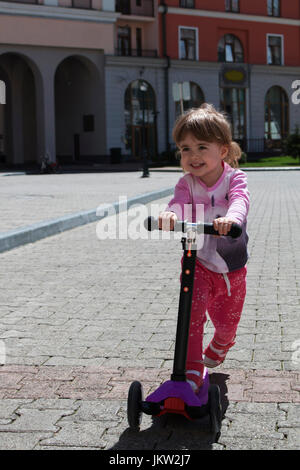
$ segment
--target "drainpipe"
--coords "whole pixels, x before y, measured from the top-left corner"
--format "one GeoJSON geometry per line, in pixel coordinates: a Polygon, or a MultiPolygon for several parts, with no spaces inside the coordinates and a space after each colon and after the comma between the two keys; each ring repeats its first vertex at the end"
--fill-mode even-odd
{"type": "Polygon", "coordinates": [[[166,145],[166,150],[170,152],[169,131],[169,78],[170,58],[167,54],[167,47],[166,24],[166,16],[168,9],[168,7],[163,0],[161,0],[160,4],[162,16],[162,30],[163,56],[166,60],[166,65],[164,71],[164,80],[165,102],[165,123],[166,145]]]}

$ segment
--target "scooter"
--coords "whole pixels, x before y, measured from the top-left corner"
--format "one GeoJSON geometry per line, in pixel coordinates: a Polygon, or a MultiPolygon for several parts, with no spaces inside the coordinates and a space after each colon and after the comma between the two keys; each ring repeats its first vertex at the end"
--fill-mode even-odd
{"type": "MultiPolygon", "coordinates": [[[[178,314],[172,378],[165,382],[144,400],[142,386],[139,381],[133,381],[129,389],[127,404],[127,416],[130,429],[139,430],[143,413],[157,417],[170,413],[182,415],[191,421],[209,415],[210,419],[210,432],[217,435],[221,430],[222,411],[219,386],[215,384],[210,384],[208,370],[204,367],[203,383],[198,392],[194,392],[191,386],[186,380],[186,363],[190,321],[197,247],[196,238],[197,234],[220,235],[214,229],[213,224],[205,223],[192,223],[185,221],[176,221],[173,230],[187,234],[181,238],[182,248],[184,250],[178,314]]],[[[145,222],[145,226],[149,231],[159,229],[158,221],[150,216],[145,222]]],[[[233,224],[228,235],[235,239],[241,235],[243,229],[237,224],[233,224]]]]}

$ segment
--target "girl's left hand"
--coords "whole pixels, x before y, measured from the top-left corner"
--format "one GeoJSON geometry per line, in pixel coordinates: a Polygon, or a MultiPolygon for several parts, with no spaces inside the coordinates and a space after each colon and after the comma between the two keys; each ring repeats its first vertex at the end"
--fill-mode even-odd
{"type": "Polygon", "coordinates": [[[227,234],[230,230],[232,225],[235,221],[232,220],[226,217],[219,217],[221,218],[214,219],[213,224],[215,230],[218,231],[220,236],[223,235],[227,235],[227,234]]]}

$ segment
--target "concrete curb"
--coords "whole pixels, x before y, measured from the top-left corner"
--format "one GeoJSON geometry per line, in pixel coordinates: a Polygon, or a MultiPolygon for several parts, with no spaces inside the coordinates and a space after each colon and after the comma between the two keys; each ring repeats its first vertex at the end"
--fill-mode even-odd
{"type": "MultiPolygon", "coordinates": [[[[25,244],[32,243],[39,240],[77,227],[83,225],[100,220],[111,213],[118,213],[126,210],[134,204],[146,204],[150,202],[173,194],[174,190],[174,186],[145,194],[128,199],[125,204],[119,201],[102,205],[95,209],[87,211],[80,212],[66,216],[41,222],[14,230],[8,232],[0,233],[0,253],[1,253],[25,244]]],[[[283,171],[300,170],[300,167],[273,167],[264,168],[242,168],[246,171],[283,171]]],[[[182,171],[180,169],[171,171],[182,171]]]]}
{"type": "Polygon", "coordinates": [[[125,211],[135,204],[146,204],[150,202],[173,194],[174,190],[174,186],[171,187],[133,197],[129,199],[100,205],[96,209],[80,212],[59,218],[41,222],[14,230],[8,232],[0,233],[0,253],[29,243],[33,243],[36,241],[86,224],[100,220],[112,213],[117,213],[125,211]]]}
{"type": "MultiPolygon", "coordinates": [[[[240,167],[241,170],[246,171],[300,171],[300,166],[293,166],[289,167],[240,167]]],[[[149,169],[150,173],[153,172],[176,172],[183,173],[181,167],[155,167],[149,169]]],[[[19,172],[0,172],[0,176],[6,177],[11,176],[17,176],[26,175],[29,173],[19,171],[19,172]]],[[[99,172],[96,168],[92,168],[90,172],[99,172]]],[[[64,171],[60,174],[71,174],[67,169],[64,173],[64,171]]],[[[105,172],[110,170],[109,169],[101,171],[101,173],[105,172]]],[[[81,169],[76,172],[81,173],[81,169]]],[[[142,169],[135,171],[142,171],[142,169]]],[[[114,171],[120,171],[119,169],[114,171]]]]}
{"type": "Polygon", "coordinates": [[[239,168],[243,171],[299,171],[300,169],[300,167],[247,167],[241,168],[243,167],[239,168]]]}
{"type": "MultiPolygon", "coordinates": [[[[240,170],[245,171],[252,171],[256,172],[263,171],[300,171],[300,167],[239,167],[240,170]]],[[[156,169],[151,169],[151,171],[160,172],[176,172],[183,173],[181,169],[179,168],[163,168],[159,169],[155,168],[156,169]]]]}

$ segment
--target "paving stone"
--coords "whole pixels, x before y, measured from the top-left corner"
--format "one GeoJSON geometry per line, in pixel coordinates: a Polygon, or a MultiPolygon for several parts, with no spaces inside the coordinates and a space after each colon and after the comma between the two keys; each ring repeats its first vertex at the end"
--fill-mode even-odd
{"type": "Polygon", "coordinates": [[[105,447],[105,442],[101,439],[108,425],[104,423],[96,422],[91,421],[91,422],[70,423],[68,422],[60,423],[60,430],[55,435],[55,436],[47,439],[43,439],[40,441],[40,445],[45,446],[49,445],[53,447],[54,446],[83,447],[96,448],[100,449],[105,447]]]}
{"type": "Polygon", "coordinates": [[[122,405],[119,401],[115,401],[102,399],[103,400],[91,401],[85,401],[78,405],[78,411],[74,414],[63,417],[60,421],[60,423],[70,421],[74,422],[89,421],[109,422],[113,421],[120,422],[121,418],[118,414],[120,410],[122,405]]]}
{"type": "Polygon", "coordinates": [[[35,446],[39,444],[39,442],[46,438],[51,436],[51,433],[31,432],[0,432],[0,450],[30,450],[35,448],[35,446]]]}
{"type": "Polygon", "coordinates": [[[57,421],[64,415],[73,412],[69,410],[57,410],[49,409],[45,410],[33,409],[28,409],[24,407],[19,407],[17,413],[18,417],[10,424],[0,426],[0,431],[7,432],[22,432],[31,431],[29,432],[43,431],[56,432],[60,428],[56,425],[57,421]]]}
{"type": "MultiPolygon", "coordinates": [[[[181,249],[179,241],[133,240],[98,240],[96,234],[96,222],[1,254],[0,274],[4,291],[0,293],[1,317],[0,340],[4,341],[7,350],[6,365],[0,368],[0,448],[53,449],[204,449],[217,450],[240,449],[299,449],[299,380],[300,370],[294,343],[300,339],[298,316],[300,292],[299,277],[299,184],[297,172],[255,172],[247,174],[252,198],[248,227],[249,235],[248,292],[235,346],[230,350],[224,364],[211,372],[211,380],[220,384],[225,415],[218,444],[204,429],[192,428],[183,420],[154,420],[144,414],[140,433],[129,432],[126,415],[126,400],[130,383],[134,380],[141,380],[145,396],[163,381],[169,379],[172,368],[179,293],[179,272],[181,249]],[[281,230],[282,226],[287,227],[293,219],[293,230],[281,230]]],[[[214,331],[212,323],[207,321],[204,343],[209,341],[214,331]]],[[[166,187],[170,182],[165,173],[158,176],[166,187]]],[[[123,183],[134,180],[132,175],[122,179],[123,183]]],[[[36,206],[32,216],[37,218],[39,213],[36,206]]],[[[165,204],[169,198],[157,202],[165,204]]],[[[14,191],[20,191],[16,183],[14,191]]],[[[64,204],[71,201],[66,197],[64,204]]]]}

